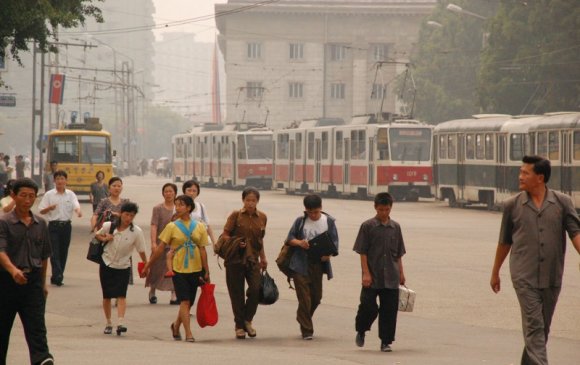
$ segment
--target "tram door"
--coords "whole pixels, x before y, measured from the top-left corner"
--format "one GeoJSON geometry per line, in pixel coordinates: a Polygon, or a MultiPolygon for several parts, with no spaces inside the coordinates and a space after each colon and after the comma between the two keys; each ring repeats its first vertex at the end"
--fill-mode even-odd
{"type": "Polygon", "coordinates": [[[237,143],[235,139],[236,138],[232,138],[231,152],[232,166],[232,186],[237,186],[238,174],[238,162],[237,147],[237,143]]]}
{"type": "Polygon", "coordinates": [[[504,193],[508,191],[508,175],[506,163],[507,161],[507,135],[503,134],[498,136],[497,150],[496,161],[496,182],[497,192],[504,193]]]}
{"type": "Polygon", "coordinates": [[[216,182],[219,186],[225,183],[224,179],[224,175],[222,171],[222,159],[223,155],[222,150],[224,143],[224,137],[217,137],[217,167],[216,178],[216,182]]]}
{"type": "Polygon", "coordinates": [[[317,135],[315,141],[315,149],[314,174],[314,191],[319,192],[321,191],[321,142],[320,135],[317,135]]]}
{"type": "Polygon", "coordinates": [[[376,194],[375,188],[376,184],[375,183],[375,158],[374,160],[375,152],[375,138],[369,138],[368,151],[368,165],[367,194],[376,194]]]}
{"type": "Polygon", "coordinates": [[[457,141],[458,146],[457,157],[457,185],[458,191],[456,196],[459,200],[464,198],[465,178],[465,174],[466,170],[465,165],[465,154],[466,140],[465,142],[466,135],[462,134],[458,134],[457,141]]]}
{"type": "Polygon", "coordinates": [[[569,131],[563,131],[561,136],[562,140],[561,149],[562,147],[561,156],[561,184],[560,191],[571,196],[572,193],[572,133],[569,131]]]}
{"type": "Polygon", "coordinates": [[[344,160],[343,177],[343,193],[350,194],[350,159],[351,149],[350,138],[344,138],[343,141],[344,160]]]}
{"type": "Polygon", "coordinates": [[[295,141],[294,139],[290,139],[289,144],[290,144],[289,153],[289,158],[288,165],[289,163],[288,169],[289,167],[288,178],[288,190],[291,191],[295,191],[296,187],[295,180],[295,141]]]}

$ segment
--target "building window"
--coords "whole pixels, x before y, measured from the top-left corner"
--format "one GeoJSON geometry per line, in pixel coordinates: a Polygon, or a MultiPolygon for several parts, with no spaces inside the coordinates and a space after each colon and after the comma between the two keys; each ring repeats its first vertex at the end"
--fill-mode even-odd
{"type": "Polygon", "coordinates": [[[388,44],[372,44],[371,47],[372,55],[372,59],[375,61],[386,61],[388,57],[388,52],[389,48],[388,44]]]}
{"type": "Polygon", "coordinates": [[[378,84],[374,83],[372,88],[371,99],[382,100],[386,97],[387,84],[378,84]]]}
{"type": "Polygon", "coordinates": [[[331,44],[330,47],[330,60],[333,61],[343,61],[346,57],[346,51],[347,47],[345,45],[337,44],[331,44]]]}
{"type": "Polygon", "coordinates": [[[247,99],[256,99],[261,98],[263,94],[263,90],[262,83],[260,82],[247,82],[246,87],[246,93],[247,99]]]}
{"type": "Polygon", "coordinates": [[[345,84],[343,83],[332,83],[331,86],[330,95],[332,99],[344,99],[345,97],[345,84]]]}
{"type": "Polygon", "coordinates": [[[250,42],[248,43],[247,44],[247,58],[250,59],[261,59],[262,55],[261,47],[261,43],[254,42],[250,42]]]}
{"type": "Polygon", "coordinates": [[[301,43],[290,43],[289,46],[289,56],[290,60],[302,60],[304,55],[303,53],[304,49],[304,45],[301,43]]]}
{"type": "Polygon", "coordinates": [[[303,98],[303,83],[299,83],[291,82],[293,83],[289,83],[289,97],[292,98],[303,98]]]}

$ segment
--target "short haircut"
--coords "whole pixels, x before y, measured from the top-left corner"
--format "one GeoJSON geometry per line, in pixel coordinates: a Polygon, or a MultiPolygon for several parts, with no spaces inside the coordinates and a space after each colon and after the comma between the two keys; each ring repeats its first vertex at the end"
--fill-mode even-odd
{"type": "Polygon", "coordinates": [[[61,176],[65,178],[66,179],[68,179],[68,174],[63,170],[58,170],[53,173],[53,178],[55,179],[59,176],[61,176]]]}
{"type": "Polygon", "coordinates": [[[250,194],[254,194],[259,202],[260,198],[260,194],[258,190],[254,187],[250,186],[251,187],[246,187],[242,192],[242,199],[244,199],[250,194]]]}
{"type": "Polygon", "coordinates": [[[100,170],[95,174],[95,178],[98,178],[99,174],[102,174],[104,179],[105,175],[105,173],[101,170],[100,170]]]}
{"type": "Polygon", "coordinates": [[[5,186],[4,193],[4,197],[9,196],[13,190],[13,186],[15,181],[16,181],[15,179],[11,179],[9,180],[8,180],[5,186]]]}
{"type": "Polygon", "coordinates": [[[304,197],[303,202],[304,206],[307,210],[321,208],[322,206],[322,200],[320,196],[316,194],[309,194],[304,197]]]}
{"type": "Polygon", "coordinates": [[[54,160],[53,159],[50,163],[50,165],[57,164],[58,164],[58,161],[54,160]]]}
{"type": "Polygon", "coordinates": [[[118,181],[122,183],[120,184],[123,184],[123,182],[121,178],[117,176],[113,176],[115,177],[111,177],[108,182],[108,186],[110,186],[114,183],[118,181]]]}
{"type": "Polygon", "coordinates": [[[180,195],[175,198],[175,201],[180,201],[185,205],[189,207],[189,211],[190,213],[195,209],[195,205],[194,201],[190,196],[186,195],[180,195]]]}
{"type": "Polygon", "coordinates": [[[121,213],[126,212],[133,213],[137,214],[139,209],[138,205],[136,203],[132,202],[129,201],[122,204],[121,209],[121,213]]]}
{"type": "Polygon", "coordinates": [[[17,195],[20,189],[23,188],[30,188],[34,189],[34,190],[37,195],[38,191],[38,186],[32,179],[28,178],[21,178],[15,180],[12,186],[12,190],[15,195],[17,195]]]}
{"type": "Polygon", "coordinates": [[[200,186],[200,184],[195,180],[189,180],[185,182],[184,183],[182,187],[182,192],[185,194],[186,189],[190,188],[190,187],[195,185],[197,188],[198,194],[197,192],[198,197],[201,191],[200,186]]]}
{"type": "Polygon", "coordinates": [[[165,183],[162,188],[162,193],[164,192],[167,187],[171,187],[175,194],[177,194],[177,186],[175,184],[171,183],[165,183]]]}
{"type": "Polygon", "coordinates": [[[374,199],[374,202],[375,206],[380,205],[385,205],[392,206],[393,204],[393,197],[387,192],[377,193],[374,199]]]}
{"type": "Polygon", "coordinates": [[[537,155],[531,156],[527,155],[523,157],[522,162],[526,164],[532,164],[534,173],[538,175],[544,175],[544,183],[548,183],[550,179],[551,175],[551,164],[549,160],[537,155]]]}

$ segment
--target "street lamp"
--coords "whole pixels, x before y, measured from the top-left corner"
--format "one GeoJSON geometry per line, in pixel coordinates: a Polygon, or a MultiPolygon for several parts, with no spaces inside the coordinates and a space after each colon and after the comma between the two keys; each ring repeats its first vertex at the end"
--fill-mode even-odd
{"type": "Polygon", "coordinates": [[[427,21],[427,23],[426,24],[431,27],[438,28],[443,28],[443,25],[441,23],[434,21],[427,21]]]}
{"type": "Polygon", "coordinates": [[[488,18],[483,16],[469,11],[464,9],[461,7],[455,4],[449,3],[446,8],[450,11],[455,13],[468,15],[482,20],[486,20],[488,18]]]}

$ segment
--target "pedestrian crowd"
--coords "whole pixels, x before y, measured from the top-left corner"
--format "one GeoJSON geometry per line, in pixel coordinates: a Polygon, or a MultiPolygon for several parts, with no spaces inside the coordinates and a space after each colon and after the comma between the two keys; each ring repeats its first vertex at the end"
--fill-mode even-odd
{"type": "MultiPolygon", "coordinates": [[[[105,184],[103,172],[98,171],[90,195],[93,211],[90,221],[96,239],[105,243],[99,264],[99,276],[102,292],[102,306],[105,319],[104,334],[123,334],[129,330],[125,321],[127,288],[132,281],[134,250],[140,257],[139,274],[149,289],[148,302],[158,304],[158,291],[171,292],[170,304],[177,305],[177,315],[170,323],[171,339],[182,341],[181,327],[187,342],[196,342],[190,324],[190,315],[199,287],[211,281],[207,247],[224,258],[226,282],[234,318],[234,337],[240,339],[257,337],[258,332],[253,323],[259,303],[262,278],[269,265],[264,248],[268,216],[259,209],[260,191],[248,186],[242,191],[240,208],[229,215],[220,235],[216,237],[211,227],[207,207],[197,199],[202,191],[199,183],[193,180],[184,182],[180,196],[176,184],[166,182],[161,189],[162,201],[154,206],[151,217],[150,254],[148,258],[143,230],[133,222],[140,209],[137,204],[121,196],[123,189],[123,179],[114,176],[105,184]],[[117,319],[112,319],[113,299],[116,305],[117,319]]],[[[51,177],[45,177],[46,191],[38,205],[39,215],[31,212],[39,188],[29,178],[19,178],[7,184],[10,201],[1,201],[0,234],[0,293],[0,365],[5,364],[11,329],[16,313],[21,317],[33,364],[54,364],[48,348],[44,315],[47,291],[46,278],[49,258],[51,266],[50,284],[58,287],[64,285],[65,271],[71,236],[72,216],[83,217],[76,194],[67,188],[67,173],[55,167],[51,177]]],[[[511,249],[510,268],[512,280],[521,307],[525,347],[521,364],[547,364],[546,346],[550,325],[560,290],[563,271],[566,232],[580,254],[580,220],[569,197],[547,188],[551,170],[549,161],[538,156],[525,156],[519,175],[520,193],[509,200],[504,209],[499,242],[490,283],[494,293],[500,290],[499,270],[511,249]]],[[[355,318],[355,344],[363,348],[366,334],[377,318],[381,352],[391,352],[395,338],[399,300],[399,287],[406,282],[402,258],[406,252],[401,226],[391,218],[393,199],[387,192],[376,194],[374,201],[375,216],[361,223],[353,249],[360,257],[361,275],[360,303],[355,318]]],[[[335,217],[324,211],[321,196],[309,193],[303,200],[303,213],[294,219],[284,242],[288,255],[289,281],[293,282],[298,303],[296,318],[302,339],[308,341],[314,338],[314,315],[322,300],[323,276],[334,277],[330,258],[338,254],[339,238],[335,217]],[[315,242],[324,235],[333,249],[321,255],[315,242]]]]}

